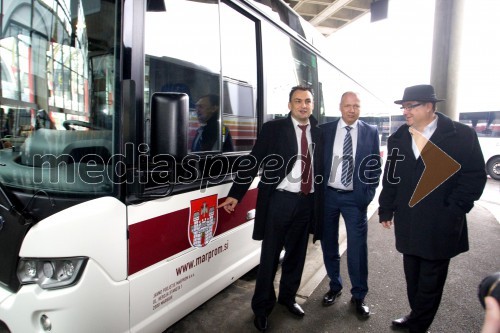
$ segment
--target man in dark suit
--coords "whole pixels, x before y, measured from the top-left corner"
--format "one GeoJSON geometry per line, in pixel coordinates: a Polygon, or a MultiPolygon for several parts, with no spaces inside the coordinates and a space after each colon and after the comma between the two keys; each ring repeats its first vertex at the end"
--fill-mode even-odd
{"type": "Polygon", "coordinates": [[[324,295],[323,304],[327,306],[332,305],[341,294],[343,286],[342,279],[340,275],[340,260],[338,239],[339,235],[339,218],[341,213],[344,219],[347,233],[347,256],[349,277],[352,285],[351,292],[352,296],[351,301],[359,315],[367,318],[370,314],[368,306],[363,302],[368,290],[368,283],[367,222],[367,207],[374,197],[381,171],[379,144],[379,137],[377,128],[358,119],[360,114],[360,100],[357,94],[353,92],[345,92],[341,98],[340,105],[341,119],[321,126],[324,137],[324,183],[325,189],[323,234],[321,242],[325,267],[330,278],[329,291],[324,295]]]}
{"type": "Polygon", "coordinates": [[[466,215],[471,209],[475,200],[480,198],[486,181],[485,164],[476,133],[472,128],[455,121],[436,111],[436,103],[443,100],[437,98],[432,85],[417,85],[405,89],[403,99],[394,102],[400,105],[407,122],[390,136],[388,142],[388,155],[383,178],[383,188],[379,198],[379,219],[384,228],[390,228],[394,217],[396,249],[403,254],[403,262],[407,288],[407,294],[411,310],[409,314],[392,322],[393,328],[408,329],[413,333],[425,333],[431,324],[438,309],[446,280],[450,258],[469,250],[466,215]]]}
{"type": "MultiPolygon", "coordinates": [[[[210,94],[209,95],[205,95],[199,98],[195,105],[198,119],[200,125],[193,140],[191,150],[192,152],[211,151],[218,150],[219,137],[220,133],[219,126],[219,118],[220,113],[219,108],[219,95],[210,94]]],[[[222,137],[223,141],[222,148],[222,152],[229,152],[234,150],[231,135],[228,128],[224,125],[222,125],[222,137]]]]}
{"type": "MultiPolygon", "coordinates": [[[[268,317],[277,301],[273,283],[278,265],[280,253],[284,247],[286,253],[282,266],[282,273],[280,282],[278,303],[282,304],[294,315],[300,317],[304,316],[304,312],[294,299],[300,284],[305,259],[311,222],[316,225],[320,214],[321,186],[314,184],[315,176],[321,173],[321,149],[320,145],[321,135],[315,119],[311,116],[314,105],[312,91],[309,87],[296,86],[290,91],[288,106],[290,112],[287,118],[271,121],[264,124],[251,153],[243,163],[246,170],[239,172],[225,202],[220,205],[229,213],[233,211],[248,189],[259,168],[263,169],[259,184],[253,238],[262,241],[260,262],[252,304],[252,309],[255,315],[254,323],[257,330],[264,331],[268,328],[268,317]]],[[[319,236],[319,230],[315,228],[315,241],[319,236]]]]}

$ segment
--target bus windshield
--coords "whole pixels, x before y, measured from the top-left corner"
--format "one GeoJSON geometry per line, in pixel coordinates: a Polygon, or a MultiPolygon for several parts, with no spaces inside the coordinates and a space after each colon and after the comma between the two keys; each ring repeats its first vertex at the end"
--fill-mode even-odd
{"type": "Polygon", "coordinates": [[[115,104],[115,84],[117,56],[115,46],[116,26],[115,1],[49,0],[6,1],[1,8],[2,22],[0,44],[1,67],[0,100],[0,181],[4,186],[25,191],[45,190],[55,193],[81,193],[99,196],[112,190],[112,180],[108,171],[111,157],[113,153],[115,104]]]}

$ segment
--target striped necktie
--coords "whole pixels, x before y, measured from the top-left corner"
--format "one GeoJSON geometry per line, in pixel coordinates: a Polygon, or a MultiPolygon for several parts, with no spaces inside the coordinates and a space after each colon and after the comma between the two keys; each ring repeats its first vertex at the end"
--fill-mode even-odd
{"type": "Polygon", "coordinates": [[[352,128],[351,126],[346,126],[345,128],[347,132],[344,139],[343,148],[342,172],[341,177],[341,182],[344,186],[348,187],[351,183],[353,174],[353,161],[352,138],[350,132],[352,128]]]}

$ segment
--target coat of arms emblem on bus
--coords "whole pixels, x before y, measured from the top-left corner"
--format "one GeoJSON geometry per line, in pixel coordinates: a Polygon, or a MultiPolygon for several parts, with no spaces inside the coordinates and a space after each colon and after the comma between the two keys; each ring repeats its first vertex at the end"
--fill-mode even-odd
{"type": "Polygon", "coordinates": [[[218,194],[208,196],[191,201],[190,214],[190,219],[188,229],[188,237],[192,246],[197,247],[204,247],[210,242],[215,233],[217,226],[217,210],[218,194]]]}

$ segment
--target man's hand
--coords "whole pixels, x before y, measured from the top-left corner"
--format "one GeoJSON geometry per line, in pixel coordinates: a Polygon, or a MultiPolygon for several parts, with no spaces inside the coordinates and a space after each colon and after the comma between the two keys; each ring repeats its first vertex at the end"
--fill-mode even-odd
{"type": "Polygon", "coordinates": [[[230,197],[227,197],[225,201],[218,206],[217,208],[219,208],[223,207],[226,212],[230,214],[234,211],[235,208],[238,203],[238,200],[234,198],[230,197]]]}
{"type": "Polygon", "coordinates": [[[499,303],[493,296],[488,296],[484,298],[486,308],[484,321],[482,329],[482,333],[500,333],[500,307],[499,303]]]}
{"type": "Polygon", "coordinates": [[[391,227],[393,223],[392,221],[382,221],[381,223],[383,227],[387,229],[391,229],[391,227]]]}

